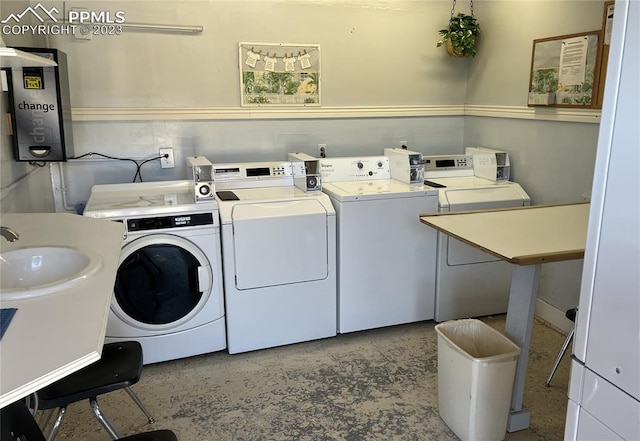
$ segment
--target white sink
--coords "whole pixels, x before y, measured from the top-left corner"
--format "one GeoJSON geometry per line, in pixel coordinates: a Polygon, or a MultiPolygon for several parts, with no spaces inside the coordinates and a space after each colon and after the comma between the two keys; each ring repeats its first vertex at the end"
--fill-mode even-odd
{"type": "Polygon", "coordinates": [[[58,292],[85,279],[94,273],[102,266],[99,258],[94,258],[83,252],[72,248],[54,246],[56,247],[37,247],[18,249],[0,253],[0,299],[5,300],[13,300],[40,296],[58,292]]]}

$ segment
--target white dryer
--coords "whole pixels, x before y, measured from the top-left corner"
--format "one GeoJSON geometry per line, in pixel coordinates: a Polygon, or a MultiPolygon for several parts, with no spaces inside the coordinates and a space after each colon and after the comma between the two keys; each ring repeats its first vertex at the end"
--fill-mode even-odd
{"type": "Polygon", "coordinates": [[[343,333],[432,319],[434,315],[436,236],[435,230],[425,230],[419,221],[420,213],[437,211],[438,191],[422,185],[411,185],[390,178],[390,168],[388,156],[320,159],[324,192],[331,198],[337,213],[338,235],[338,332],[343,333]]]}
{"type": "MultiPolygon", "coordinates": [[[[435,321],[441,322],[454,319],[485,316],[507,312],[512,272],[512,265],[442,233],[437,233],[438,239],[437,254],[435,308],[435,321]]],[[[425,184],[438,188],[438,211],[443,212],[504,208],[530,205],[530,197],[519,184],[509,181],[495,181],[474,176],[473,159],[470,155],[439,155],[437,156],[423,156],[425,184]]]]}
{"type": "Polygon", "coordinates": [[[181,358],[226,349],[226,337],[218,207],[216,201],[195,204],[193,190],[189,181],[167,181],[161,182],[97,185],[93,187],[83,215],[123,223],[126,229],[106,332],[106,342],[136,340],[142,344],[145,364],[181,358]]]}
{"type": "Polygon", "coordinates": [[[294,185],[293,165],[289,162],[254,162],[231,164],[214,164],[214,178],[222,228],[222,246],[226,307],[228,350],[232,354],[328,337],[336,336],[336,223],[335,212],[328,197],[320,192],[305,192],[294,185]]]}

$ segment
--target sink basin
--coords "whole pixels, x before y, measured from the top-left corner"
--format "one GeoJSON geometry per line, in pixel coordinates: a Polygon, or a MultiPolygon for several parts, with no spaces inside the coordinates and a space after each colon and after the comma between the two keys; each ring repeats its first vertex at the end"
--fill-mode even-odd
{"type": "Polygon", "coordinates": [[[0,253],[0,299],[5,300],[11,300],[42,296],[63,290],[85,279],[98,270],[100,266],[100,260],[78,250],[67,247],[35,247],[19,249],[0,253]]]}

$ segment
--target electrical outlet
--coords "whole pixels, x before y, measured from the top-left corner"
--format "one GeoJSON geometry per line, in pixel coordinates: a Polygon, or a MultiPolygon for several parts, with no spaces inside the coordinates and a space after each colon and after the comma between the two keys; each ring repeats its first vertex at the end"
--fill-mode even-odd
{"type": "Polygon", "coordinates": [[[320,157],[322,158],[326,158],[326,144],[318,144],[318,152],[320,157]]]}
{"type": "Polygon", "coordinates": [[[161,157],[160,161],[161,163],[161,168],[174,168],[175,166],[173,149],[171,148],[162,148],[158,150],[161,157]]]}

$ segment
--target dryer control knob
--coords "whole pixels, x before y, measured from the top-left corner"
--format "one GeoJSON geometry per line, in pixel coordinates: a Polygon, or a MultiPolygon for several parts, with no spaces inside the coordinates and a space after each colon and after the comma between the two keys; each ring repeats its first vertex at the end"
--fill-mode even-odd
{"type": "Polygon", "coordinates": [[[362,163],[362,162],[359,161],[357,164],[358,169],[362,169],[364,166],[362,163]]]}

